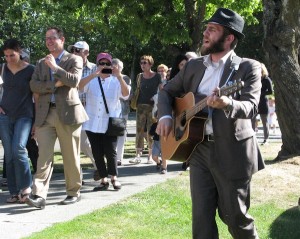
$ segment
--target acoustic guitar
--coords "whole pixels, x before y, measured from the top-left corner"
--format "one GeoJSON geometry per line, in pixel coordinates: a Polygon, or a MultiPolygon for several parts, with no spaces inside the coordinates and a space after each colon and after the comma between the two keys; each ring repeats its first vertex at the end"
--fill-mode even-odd
{"type": "MultiPolygon", "coordinates": [[[[161,138],[161,143],[162,157],[165,159],[179,161],[187,161],[197,144],[202,142],[204,138],[204,129],[207,118],[207,116],[203,114],[203,115],[200,114],[203,109],[207,106],[207,97],[195,103],[195,98],[194,93],[190,92],[181,98],[175,98],[174,106],[173,111],[173,126],[171,132],[166,139],[161,138]]],[[[228,96],[240,90],[243,86],[243,81],[234,81],[231,85],[220,88],[217,93],[219,97],[223,95],[228,96]]]]}

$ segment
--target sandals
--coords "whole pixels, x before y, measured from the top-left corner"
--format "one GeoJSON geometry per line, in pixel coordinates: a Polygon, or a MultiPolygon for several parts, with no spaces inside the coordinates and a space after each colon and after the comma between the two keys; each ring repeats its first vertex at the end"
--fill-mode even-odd
{"type": "Polygon", "coordinates": [[[96,187],[92,190],[95,191],[103,191],[107,190],[109,186],[109,182],[104,182],[106,183],[102,182],[99,184],[101,185],[96,187]]]}
{"type": "Polygon", "coordinates": [[[162,165],[162,160],[160,160],[158,164],[157,162],[156,169],[159,170],[160,170],[162,165]]]}
{"type": "Polygon", "coordinates": [[[111,182],[113,186],[114,189],[117,190],[121,189],[122,185],[121,184],[118,180],[111,180],[111,182]]]}
{"type": "Polygon", "coordinates": [[[9,203],[19,203],[19,196],[17,195],[11,195],[11,197],[9,198],[7,198],[6,202],[9,203]]]}
{"type": "Polygon", "coordinates": [[[28,199],[26,198],[30,198],[29,197],[31,193],[32,192],[28,193],[23,193],[25,194],[21,193],[19,194],[18,197],[19,203],[26,203],[24,202],[28,199]]]}

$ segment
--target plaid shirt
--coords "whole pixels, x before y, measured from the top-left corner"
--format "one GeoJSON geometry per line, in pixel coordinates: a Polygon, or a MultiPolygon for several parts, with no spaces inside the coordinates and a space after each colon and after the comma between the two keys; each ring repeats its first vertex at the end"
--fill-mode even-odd
{"type": "MultiPolygon", "coordinates": [[[[82,79],[86,77],[95,71],[96,71],[97,67],[97,65],[93,63],[92,63],[87,60],[87,62],[86,64],[83,68],[82,76],[81,80],[82,79]]],[[[86,94],[82,92],[79,91],[79,97],[81,101],[83,106],[87,105],[86,104],[86,94]]]]}

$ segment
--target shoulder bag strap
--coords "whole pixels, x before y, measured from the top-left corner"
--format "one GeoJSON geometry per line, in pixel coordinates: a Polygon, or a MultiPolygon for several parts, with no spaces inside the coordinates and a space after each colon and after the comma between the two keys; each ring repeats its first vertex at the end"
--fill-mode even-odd
{"type": "Polygon", "coordinates": [[[228,82],[228,80],[229,82],[237,71],[238,71],[240,63],[241,63],[242,59],[241,57],[235,55],[235,57],[234,55],[230,66],[231,71],[226,81],[223,86],[225,86],[228,82]]]}
{"type": "Polygon", "coordinates": [[[98,77],[98,80],[99,84],[103,99],[107,114],[109,114],[109,112],[106,100],[104,92],[101,81],[100,77],[98,77]]]}

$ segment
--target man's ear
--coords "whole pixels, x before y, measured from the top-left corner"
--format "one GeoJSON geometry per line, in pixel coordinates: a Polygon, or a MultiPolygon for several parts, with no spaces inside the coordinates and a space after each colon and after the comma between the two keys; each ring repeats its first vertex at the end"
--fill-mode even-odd
{"type": "Polygon", "coordinates": [[[235,35],[233,34],[229,34],[226,38],[229,42],[230,40],[230,43],[234,41],[235,39],[235,35]]]}

